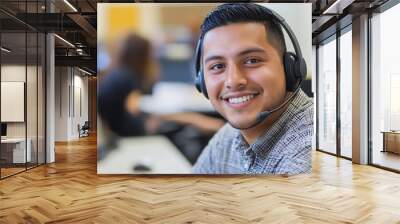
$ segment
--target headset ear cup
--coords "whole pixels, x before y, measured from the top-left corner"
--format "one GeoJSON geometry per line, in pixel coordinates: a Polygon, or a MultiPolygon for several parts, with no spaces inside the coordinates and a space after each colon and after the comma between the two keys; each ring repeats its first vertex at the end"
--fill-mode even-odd
{"type": "Polygon", "coordinates": [[[299,61],[299,73],[301,77],[299,77],[303,80],[305,80],[307,75],[307,66],[304,58],[301,58],[299,61]]]}
{"type": "Polygon", "coordinates": [[[203,93],[203,94],[207,99],[209,98],[208,95],[205,83],[204,76],[202,71],[201,69],[198,73],[198,74],[195,80],[196,89],[201,93],[203,93]]]}
{"type": "Polygon", "coordinates": [[[294,53],[290,52],[286,52],[284,55],[284,64],[286,83],[286,89],[289,91],[294,91],[296,87],[297,81],[299,81],[299,78],[296,71],[296,56],[294,53]]]}
{"type": "Polygon", "coordinates": [[[198,92],[202,93],[201,84],[200,76],[200,72],[198,72],[197,76],[195,78],[195,86],[198,91],[198,92]]]}
{"type": "Polygon", "coordinates": [[[206,86],[204,76],[204,74],[201,69],[200,80],[200,82],[203,95],[204,95],[208,100],[209,98],[206,86]]]}

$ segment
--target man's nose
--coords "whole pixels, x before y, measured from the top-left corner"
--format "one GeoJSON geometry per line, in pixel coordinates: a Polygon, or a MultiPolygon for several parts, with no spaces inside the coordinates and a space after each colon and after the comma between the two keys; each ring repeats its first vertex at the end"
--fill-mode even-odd
{"type": "Polygon", "coordinates": [[[227,74],[225,82],[225,85],[227,89],[236,90],[240,90],[244,87],[245,87],[247,83],[247,79],[245,75],[241,69],[235,64],[233,64],[229,66],[227,70],[226,69],[227,74]]]}

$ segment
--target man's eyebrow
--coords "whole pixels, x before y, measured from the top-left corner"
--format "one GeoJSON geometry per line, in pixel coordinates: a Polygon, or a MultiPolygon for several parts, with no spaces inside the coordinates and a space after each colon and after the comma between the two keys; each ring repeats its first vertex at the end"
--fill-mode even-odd
{"type": "Polygon", "coordinates": [[[212,55],[212,56],[207,57],[204,62],[205,63],[209,62],[207,61],[216,60],[223,59],[223,57],[221,56],[216,55],[212,55]]]}
{"type": "MultiPolygon", "coordinates": [[[[251,53],[266,53],[266,52],[263,48],[256,47],[252,48],[246,49],[238,53],[237,56],[240,56],[245,55],[251,53]]],[[[213,60],[223,59],[224,57],[216,55],[211,55],[213,56],[209,56],[205,59],[204,63],[208,63],[206,62],[213,60]]]]}
{"type": "Polygon", "coordinates": [[[242,51],[238,53],[238,56],[247,55],[245,54],[254,53],[266,53],[266,52],[263,48],[255,47],[254,48],[250,48],[242,51]]]}

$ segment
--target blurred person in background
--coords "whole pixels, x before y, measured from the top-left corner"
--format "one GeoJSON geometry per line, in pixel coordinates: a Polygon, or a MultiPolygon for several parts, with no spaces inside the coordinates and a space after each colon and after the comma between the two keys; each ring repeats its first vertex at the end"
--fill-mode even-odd
{"type": "Polygon", "coordinates": [[[109,73],[102,78],[99,83],[98,99],[99,103],[98,109],[101,117],[111,131],[120,136],[137,136],[144,135],[150,132],[155,132],[149,115],[139,111],[139,106],[140,95],[150,91],[152,86],[157,79],[157,65],[153,59],[151,45],[149,41],[135,34],[129,34],[121,43],[118,47],[115,59],[109,73]]]}

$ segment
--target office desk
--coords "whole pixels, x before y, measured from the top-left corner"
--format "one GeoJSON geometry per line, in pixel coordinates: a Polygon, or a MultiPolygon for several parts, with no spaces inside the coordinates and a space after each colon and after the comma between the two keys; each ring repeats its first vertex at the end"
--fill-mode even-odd
{"type": "Polygon", "coordinates": [[[186,174],[190,173],[191,165],[189,162],[173,144],[164,136],[148,136],[144,137],[139,137],[121,138],[118,143],[118,147],[107,155],[103,160],[98,161],[97,168],[97,174],[147,174],[151,173],[156,174],[186,174]],[[142,164],[151,168],[151,172],[137,172],[132,168],[138,164],[142,164]]]}
{"type": "Polygon", "coordinates": [[[25,155],[25,138],[8,138],[4,139],[1,139],[2,151],[2,158],[6,160],[6,163],[20,163],[31,162],[31,148],[32,142],[30,138],[27,138],[27,142],[26,153],[25,155]]]}
{"type": "Polygon", "coordinates": [[[200,93],[195,89],[194,85],[185,84],[181,83],[165,82],[161,82],[156,85],[153,91],[153,95],[146,95],[141,98],[140,109],[145,112],[156,114],[164,114],[184,112],[211,112],[215,111],[210,102],[200,93]]]}
{"type": "Polygon", "coordinates": [[[390,152],[398,154],[400,154],[400,132],[398,131],[384,131],[380,133],[383,133],[383,148],[382,152],[390,152]]]}

